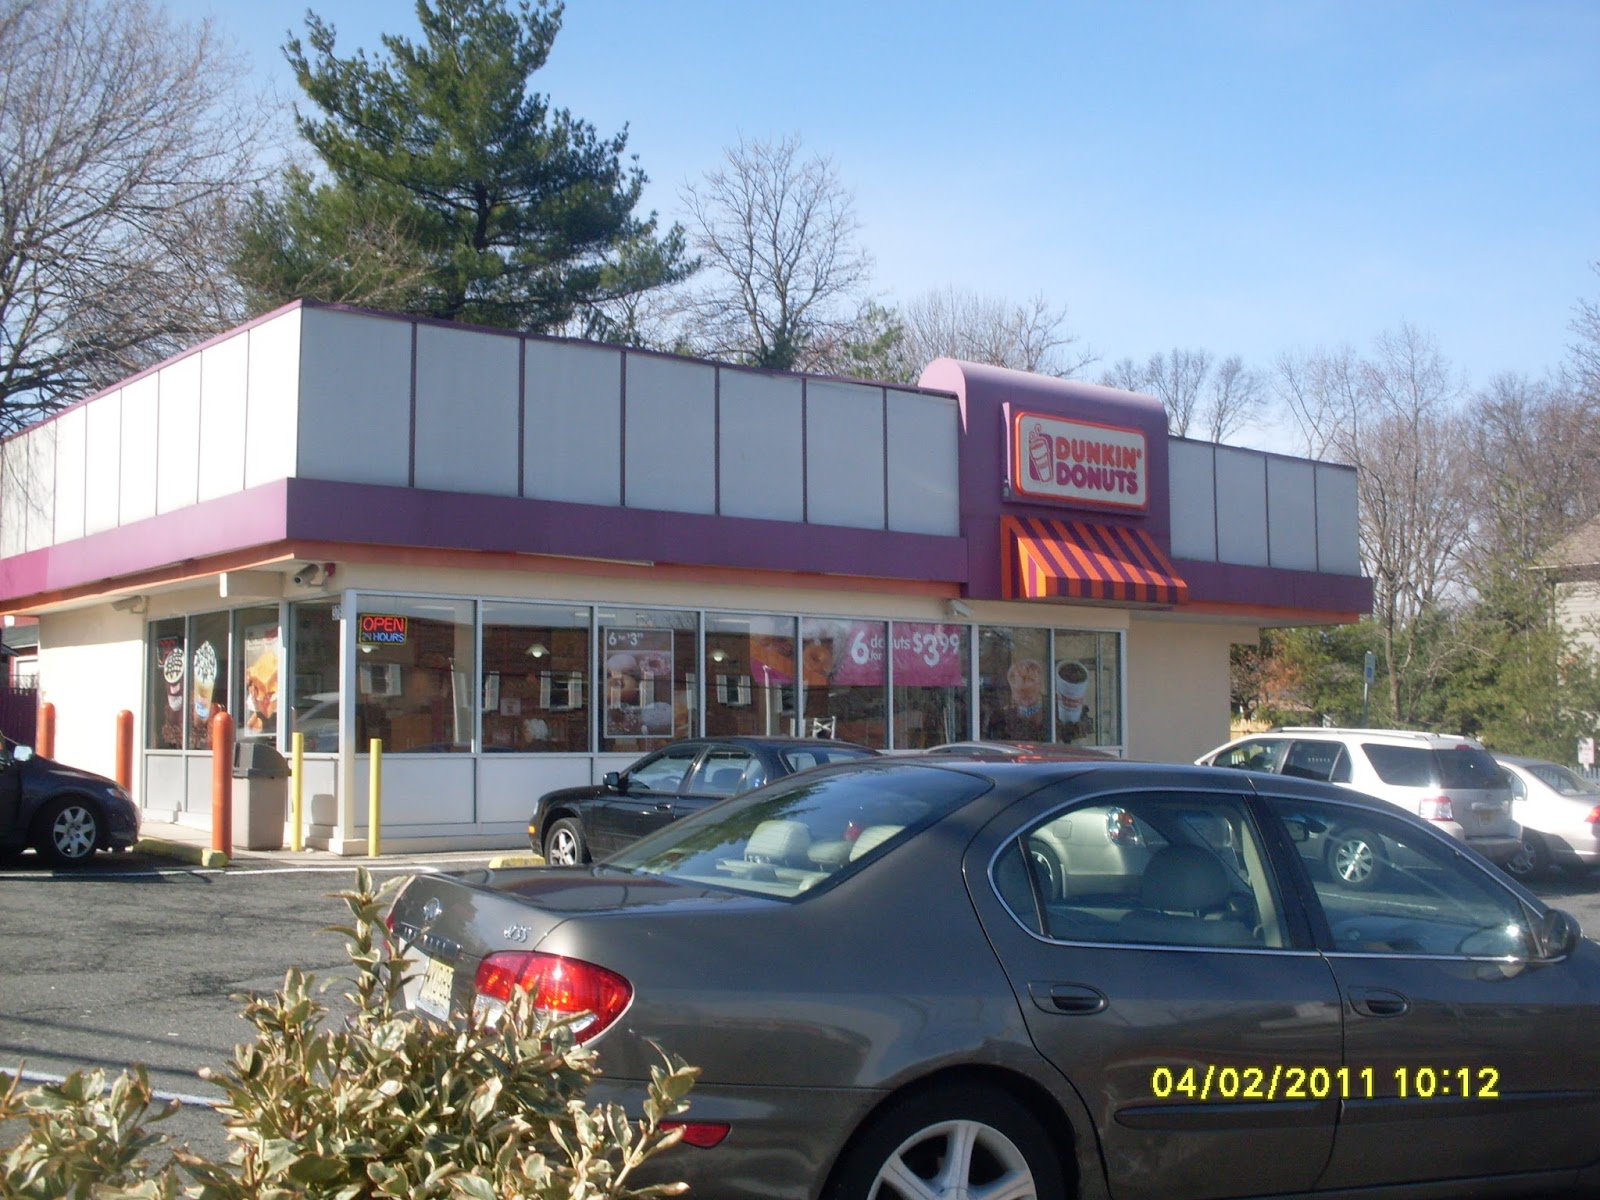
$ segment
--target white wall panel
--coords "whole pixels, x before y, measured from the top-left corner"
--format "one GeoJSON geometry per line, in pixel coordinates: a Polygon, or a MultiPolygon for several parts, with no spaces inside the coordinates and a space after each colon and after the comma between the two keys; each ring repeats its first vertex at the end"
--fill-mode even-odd
{"type": "Polygon", "coordinates": [[[1321,571],[1333,574],[1361,575],[1358,514],[1358,481],[1356,472],[1351,468],[1320,464],[1316,467],[1317,531],[1321,571]]]}
{"type": "Polygon", "coordinates": [[[811,379],[807,384],[806,450],[807,488],[807,518],[811,523],[881,529],[885,525],[884,496],[884,423],[882,388],[811,379]]]}
{"type": "Polygon", "coordinates": [[[159,371],[159,428],[157,452],[157,506],[160,513],[169,512],[198,502],[201,357],[193,353],[159,371]]]}
{"type": "Polygon", "coordinates": [[[485,754],[478,758],[478,788],[477,821],[481,824],[512,821],[525,823],[531,814],[530,798],[558,788],[585,786],[591,783],[591,759],[587,756],[564,756],[542,755],[531,757],[485,754]]]}
{"type": "Polygon", "coordinates": [[[1313,571],[1317,570],[1317,518],[1314,464],[1307,460],[1293,460],[1270,456],[1266,461],[1267,471],[1270,564],[1275,568],[1313,571]]]}
{"type": "Polygon", "coordinates": [[[28,435],[24,433],[0,443],[0,554],[7,557],[22,553],[25,549],[27,533],[27,500],[30,480],[29,469],[29,455],[24,440],[28,435]]]}
{"type": "Polygon", "coordinates": [[[203,501],[243,490],[249,353],[249,339],[244,333],[237,333],[201,350],[201,386],[199,498],[203,501]]]}
{"type": "Polygon", "coordinates": [[[90,401],[84,406],[87,412],[85,533],[90,534],[116,528],[120,498],[121,424],[121,390],[108,393],[90,401]]]}
{"type": "Polygon", "coordinates": [[[887,415],[888,528],[898,531],[951,536],[959,536],[959,412],[957,402],[952,398],[888,389],[886,393],[887,415]]]}
{"type": "Polygon", "coordinates": [[[410,480],[412,323],[320,308],[302,309],[300,394],[301,402],[297,442],[297,476],[346,482],[406,486],[410,480]]]}
{"type": "Polygon", "coordinates": [[[1217,522],[1214,444],[1173,438],[1168,440],[1169,500],[1172,553],[1174,557],[1206,561],[1217,561],[1217,522]]]}
{"type": "Polygon", "coordinates": [[[126,385],[122,390],[122,449],[120,463],[120,502],[119,523],[124,525],[157,515],[157,468],[160,376],[154,372],[126,385]]]}
{"type": "Polygon", "coordinates": [[[727,516],[799,522],[804,518],[802,383],[798,377],[724,368],[720,372],[720,512],[727,516]]]}
{"type": "Polygon", "coordinates": [[[28,507],[26,549],[30,551],[48,548],[53,544],[56,479],[56,449],[57,431],[55,422],[45,422],[31,430],[26,440],[31,481],[28,493],[28,507]]]}
{"type": "MultiPolygon", "coordinates": [[[[380,816],[380,838],[414,825],[472,824],[473,818],[474,757],[467,755],[444,757],[384,754],[382,766],[382,802],[380,816]]],[[[368,814],[367,804],[353,804],[344,814],[344,830],[346,837],[365,838],[368,814]]],[[[355,764],[354,795],[364,797],[369,793],[370,759],[363,754],[355,764]]]]}
{"type": "Polygon", "coordinates": [[[1216,463],[1218,560],[1225,563],[1268,566],[1265,456],[1255,452],[1218,445],[1216,452],[1216,463]]]}
{"type": "Polygon", "coordinates": [[[622,352],[614,349],[566,343],[531,341],[526,346],[524,440],[524,494],[531,498],[603,505],[617,505],[621,495],[621,406],[622,352]]]}
{"type": "Polygon", "coordinates": [[[295,475],[298,426],[302,310],[295,308],[249,330],[250,345],[246,423],[245,482],[246,489],[295,475]]]}
{"type": "Polygon", "coordinates": [[[86,445],[86,411],[80,406],[66,411],[57,420],[57,475],[54,541],[58,544],[84,535],[86,471],[85,457],[86,445]]]}
{"type": "Polygon", "coordinates": [[[715,512],[715,402],[716,370],[711,365],[645,354],[629,354],[626,360],[625,424],[624,441],[625,500],[627,507],[709,514],[715,512]]]}
{"type": "Polygon", "coordinates": [[[519,374],[520,338],[453,328],[419,325],[417,347],[415,484],[418,488],[512,496],[518,493],[519,374]]]}

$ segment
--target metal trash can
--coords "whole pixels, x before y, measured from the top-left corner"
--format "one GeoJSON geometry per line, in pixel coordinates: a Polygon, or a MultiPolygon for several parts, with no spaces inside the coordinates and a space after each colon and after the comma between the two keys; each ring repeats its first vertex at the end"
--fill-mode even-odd
{"type": "Polygon", "coordinates": [[[290,765],[272,744],[264,741],[241,741],[235,744],[233,778],[233,800],[234,808],[233,837],[235,849],[260,850],[279,850],[283,847],[290,765]]]}

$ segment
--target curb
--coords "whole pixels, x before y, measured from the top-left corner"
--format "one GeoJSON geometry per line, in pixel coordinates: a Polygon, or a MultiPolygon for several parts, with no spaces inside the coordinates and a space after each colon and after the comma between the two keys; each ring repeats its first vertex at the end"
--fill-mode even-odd
{"type": "Polygon", "coordinates": [[[230,857],[223,852],[182,842],[156,838],[141,837],[132,848],[134,853],[146,853],[175,859],[208,868],[230,866],[230,857]]]}
{"type": "Polygon", "coordinates": [[[529,867],[541,867],[546,865],[546,860],[541,854],[531,853],[501,855],[490,858],[487,864],[488,869],[494,870],[510,868],[529,867]]]}

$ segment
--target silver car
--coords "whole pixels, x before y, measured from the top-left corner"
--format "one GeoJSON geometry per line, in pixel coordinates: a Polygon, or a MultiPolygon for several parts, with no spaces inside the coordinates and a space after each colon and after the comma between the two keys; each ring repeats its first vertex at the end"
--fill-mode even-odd
{"type": "Polygon", "coordinates": [[[1583,873],[1600,862],[1600,785],[1559,764],[1540,759],[1499,755],[1495,757],[1510,777],[1514,800],[1514,814],[1522,826],[1527,865],[1521,873],[1533,876],[1555,867],[1583,873]]]}

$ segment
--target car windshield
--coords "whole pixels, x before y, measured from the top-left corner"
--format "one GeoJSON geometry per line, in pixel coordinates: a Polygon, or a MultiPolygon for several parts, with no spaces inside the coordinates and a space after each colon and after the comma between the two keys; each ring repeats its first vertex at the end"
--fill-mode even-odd
{"type": "Polygon", "coordinates": [[[881,857],[911,835],[989,790],[989,781],[958,772],[906,765],[880,769],[793,777],[721,803],[671,825],[606,859],[605,866],[723,887],[747,893],[790,898],[844,878],[881,857]]]}

